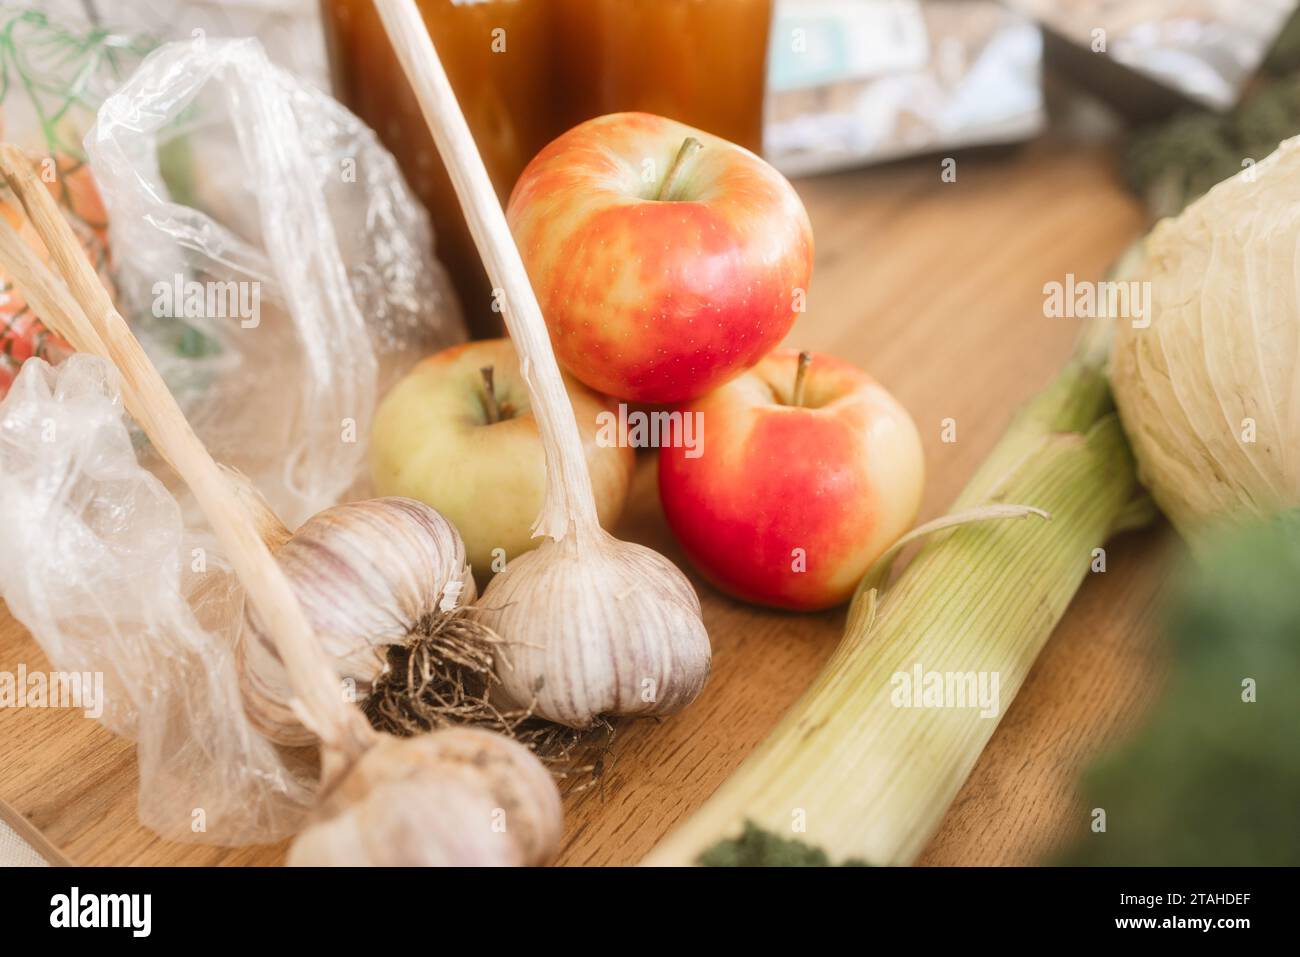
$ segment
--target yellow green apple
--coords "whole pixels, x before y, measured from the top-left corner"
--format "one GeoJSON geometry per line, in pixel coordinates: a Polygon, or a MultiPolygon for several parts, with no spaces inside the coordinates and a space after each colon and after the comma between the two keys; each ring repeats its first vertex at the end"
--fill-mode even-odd
{"type": "MultiPolygon", "coordinates": [[[[480,583],[541,541],[531,537],[532,526],[541,511],[546,477],[543,445],[512,342],[505,338],[457,345],[420,361],[387,395],[378,408],[371,437],[372,474],[377,495],[410,497],[434,507],[455,525],[466,544],[468,558],[480,583]]],[[[625,504],[635,457],[634,449],[596,441],[601,413],[615,411],[611,401],[566,375],[565,384],[576,413],[601,524],[609,528],[617,519],[625,504]]]]}

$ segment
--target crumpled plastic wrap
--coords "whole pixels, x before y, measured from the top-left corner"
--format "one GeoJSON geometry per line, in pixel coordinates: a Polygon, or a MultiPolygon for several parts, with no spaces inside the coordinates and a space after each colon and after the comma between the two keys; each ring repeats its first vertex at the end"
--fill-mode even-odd
{"type": "Polygon", "coordinates": [[[256,39],[224,40],[201,38],[158,47],[104,103],[84,143],[108,214],[121,300],[194,427],[216,458],[245,472],[291,528],[340,497],[364,471],[365,441],[378,395],[419,356],[465,337],[444,273],[433,258],[428,216],[410,194],[395,162],[367,127],[329,96],[271,64],[256,39]],[[177,316],[191,288],[217,294],[221,315],[177,316]],[[241,299],[223,298],[233,288],[241,299]]]}
{"type": "MultiPolygon", "coordinates": [[[[157,46],[128,78],[112,81],[84,144],[107,214],[116,300],[215,459],[245,472],[289,527],[356,491],[365,464],[365,441],[377,396],[420,355],[465,337],[446,275],[433,257],[429,221],[373,132],[325,94],[269,63],[257,41],[201,38],[157,46]],[[257,313],[187,315],[163,294],[192,287],[257,291],[257,313]]],[[[138,745],[140,821],[167,839],[231,845],[274,841],[295,832],[315,797],[314,753],[277,748],[253,729],[245,716],[234,665],[245,595],[188,493],[123,410],[116,371],[95,357],[74,354],[56,365],[28,358],[0,405],[0,594],[58,671],[103,675],[102,723],[138,745]]],[[[59,48],[76,35],[36,17],[20,21],[59,48]]]]}
{"type": "Polygon", "coordinates": [[[294,832],[314,797],[314,775],[253,730],[243,712],[232,651],[242,617],[242,590],[204,529],[184,525],[180,506],[159,480],[138,462],[118,389],[116,371],[95,356],[75,355],[55,368],[39,359],[28,360],[0,408],[0,514],[5,518],[0,554],[0,594],[16,618],[33,631],[56,671],[101,673],[104,677],[103,724],[137,742],[140,821],[169,840],[232,844],[273,841],[294,832]]]}

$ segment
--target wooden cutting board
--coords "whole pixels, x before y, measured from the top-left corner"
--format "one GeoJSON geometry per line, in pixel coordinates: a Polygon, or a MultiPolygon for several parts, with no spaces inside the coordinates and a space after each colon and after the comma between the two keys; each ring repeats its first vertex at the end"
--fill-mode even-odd
{"type": "MultiPolygon", "coordinates": [[[[1021,150],[959,158],[956,182],[944,183],[937,157],[798,182],[813,223],[818,251],[808,311],[797,324],[787,344],[836,354],[869,370],[910,408],[925,441],[928,477],[922,520],[941,513],[1000,435],[1015,407],[1047,382],[1068,354],[1078,322],[1043,317],[1043,283],[1066,277],[1097,278],[1143,227],[1143,212],[1119,185],[1110,151],[1072,143],[1041,142],[1021,150]],[[941,420],[957,422],[957,442],[940,442],[941,420]]],[[[1089,576],[921,860],[926,864],[1021,864],[1044,859],[1086,820],[1073,788],[1079,771],[1096,751],[1131,727],[1158,691],[1160,666],[1156,650],[1159,582],[1177,547],[1164,526],[1122,537],[1108,549],[1107,572],[1089,576]]],[[[696,809],[770,730],[819,669],[840,637],[845,613],[785,614],[739,605],[696,580],[715,653],[713,675],[701,698],[681,716],[622,728],[600,786],[566,796],[568,829],[561,864],[634,864],[676,822],[696,809]]],[[[76,712],[0,710],[0,794],[76,862],[86,864],[280,864],[286,845],[231,849],[163,843],[136,822],[134,750],[76,712]]],[[[622,534],[684,562],[663,522],[656,496],[654,457],[643,456],[622,534]]],[[[0,671],[49,670],[44,656],[25,630],[0,607],[0,671]]]]}

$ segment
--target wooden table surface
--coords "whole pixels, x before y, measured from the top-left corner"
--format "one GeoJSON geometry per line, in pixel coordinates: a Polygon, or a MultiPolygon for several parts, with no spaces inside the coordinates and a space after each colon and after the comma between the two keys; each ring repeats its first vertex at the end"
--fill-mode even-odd
{"type": "MultiPolygon", "coordinates": [[[[815,228],[818,258],[807,310],[787,344],[836,354],[869,370],[909,407],[924,438],[928,477],[922,520],[941,513],[1002,432],[1013,409],[1050,379],[1069,351],[1078,323],[1043,317],[1043,283],[1069,274],[1096,279],[1142,227],[1143,213],[1117,181],[1111,152],[1096,146],[1044,141],[1022,149],[959,158],[956,182],[943,183],[937,158],[804,180],[798,184],[815,228]],[[958,441],[941,443],[940,422],[956,419],[958,441]]],[[[1158,689],[1160,668],[1155,649],[1159,572],[1176,550],[1166,527],[1123,536],[1108,549],[1107,572],[1089,576],[921,860],[927,864],[1017,864],[1039,861],[1085,821],[1074,790],[1076,775],[1092,754],[1133,724],[1158,689]]],[[[567,832],[561,864],[633,864],[674,824],[697,808],[768,732],[817,672],[839,638],[845,613],[783,614],[739,605],[696,580],[714,647],[714,672],[701,698],[683,714],[664,721],[635,723],[620,730],[602,786],[567,796],[567,832]]],[[[0,709],[0,798],[10,803],[79,864],[279,864],[286,845],[232,849],[163,843],[136,822],[133,748],[75,711],[0,709]]],[[[650,545],[683,562],[662,520],[655,493],[653,457],[644,456],[621,535],[650,545]]],[[[43,654],[23,628],[0,606],[0,671],[49,670],[43,654]]]]}

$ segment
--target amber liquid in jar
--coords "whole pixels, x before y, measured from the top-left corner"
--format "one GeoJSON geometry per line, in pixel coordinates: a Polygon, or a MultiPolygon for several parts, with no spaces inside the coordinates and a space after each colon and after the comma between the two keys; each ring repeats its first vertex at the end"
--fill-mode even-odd
{"type": "Polygon", "coordinates": [[[555,10],[555,58],[566,128],[588,118],[618,111],[635,110],[660,114],[722,137],[757,152],[761,150],[766,69],[772,0],[552,0],[555,10]]]}
{"type": "MultiPolygon", "coordinates": [[[[578,122],[606,113],[633,110],[659,113],[759,151],[761,144],[766,62],[772,0],[416,0],[502,203],[527,163],[548,142],[578,122]]],[[[448,269],[474,336],[501,335],[501,317],[492,310],[491,288],[449,180],[415,98],[392,51],[371,0],[321,0],[335,95],[370,126],[395,156],[413,191],[431,212],[438,256],[448,269]]]]}
{"type": "MultiPolygon", "coordinates": [[[[553,110],[549,0],[418,0],[418,4],[497,192],[504,203],[524,166],[557,132],[553,110]]],[[[382,142],[395,156],[412,189],[432,215],[437,256],[447,268],[461,300],[472,335],[501,335],[500,316],[492,311],[491,288],[451,184],[414,95],[391,48],[372,0],[321,0],[335,95],[375,131],[382,142]]]]}

